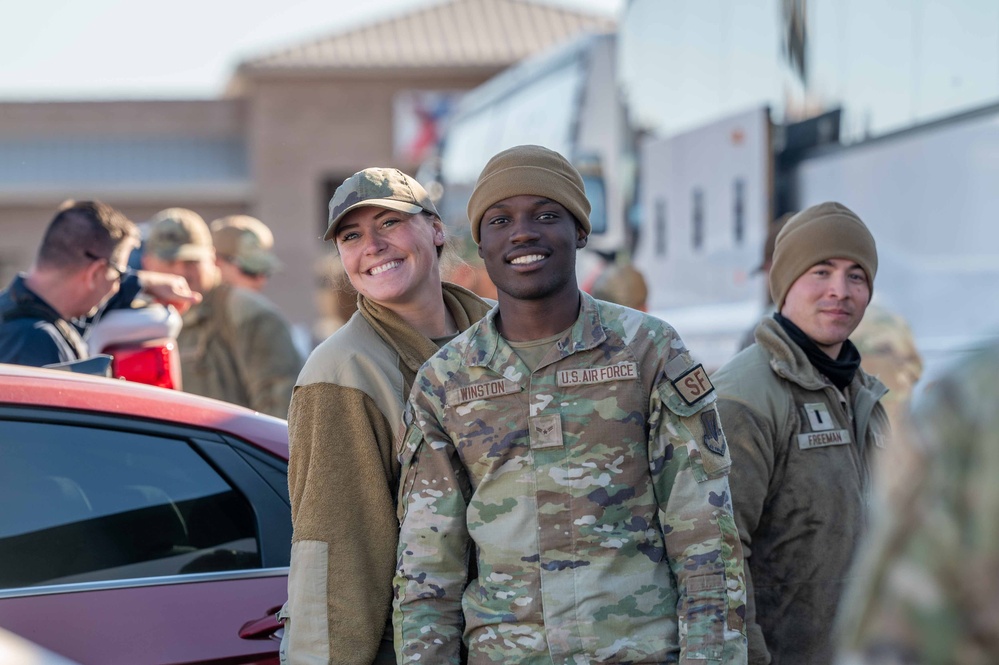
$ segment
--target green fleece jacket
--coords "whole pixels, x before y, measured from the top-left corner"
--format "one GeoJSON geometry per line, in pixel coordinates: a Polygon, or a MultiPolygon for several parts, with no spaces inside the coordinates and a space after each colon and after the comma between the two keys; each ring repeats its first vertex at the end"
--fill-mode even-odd
{"type": "Polygon", "coordinates": [[[294,345],[289,324],[270,301],[258,293],[221,283],[205,294],[203,301],[189,310],[183,317],[183,327],[178,337],[184,391],[238,404],[280,418],[286,418],[296,377],[302,368],[302,358],[294,345]]]}
{"type": "Polygon", "coordinates": [[[749,663],[798,664],[820,665],[832,661],[830,635],[839,600],[858,539],[864,530],[875,451],[885,445],[889,432],[887,416],[879,401],[887,389],[876,379],[859,370],[843,393],[820,374],[775,320],[767,318],[756,328],[756,343],[737,355],[711,377],[719,396],[718,408],[733,459],[730,480],[734,508],[747,566],[749,663]]]}
{"type": "MultiPolygon", "coordinates": [[[[402,412],[417,370],[440,347],[389,310],[361,297],[358,311],[347,324],[317,347],[304,366],[293,394],[289,416],[290,461],[289,482],[294,529],[289,580],[289,601],[282,613],[286,618],[285,650],[290,664],[369,664],[375,661],[383,635],[391,641],[390,617],[398,531],[395,505],[400,467],[393,445],[402,427],[402,412]]],[[[490,310],[488,304],[459,286],[443,284],[444,301],[460,330],[464,330],[490,310]]]]}

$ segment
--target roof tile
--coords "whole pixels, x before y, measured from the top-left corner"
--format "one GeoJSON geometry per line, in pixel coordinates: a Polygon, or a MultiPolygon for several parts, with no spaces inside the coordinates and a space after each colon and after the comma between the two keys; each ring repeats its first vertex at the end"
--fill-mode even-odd
{"type": "Polygon", "coordinates": [[[525,0],[448,0],[421,7],[391,19],[362,26],[245,61],[240,68],[244,72],[293,69],[357,69],[419,67],[506,66],[585,31],[604,32],[615,30],[615,20],[605,16],[590,14],[525,0]]]}

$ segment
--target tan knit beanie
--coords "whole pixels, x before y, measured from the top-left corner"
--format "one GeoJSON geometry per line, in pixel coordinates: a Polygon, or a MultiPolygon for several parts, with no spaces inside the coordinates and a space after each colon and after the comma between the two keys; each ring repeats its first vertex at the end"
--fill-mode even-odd
{"type": "Polygon", "coordinates": [[[546,197],[562,205],[573,215],[580,226],[588,235],[591,230],[589,215],[591,207],[585,193],[583,180],[578,171],[560,154],[544,147],[533,145],[522,145],[502,151],[489,160],[478,178],[467,207],[473,240],[479,244],[481,220],[487,209],[497,202],[510,197],[524,195],[533,195],[546,197]]]}
{"type": "Polygon", "coordinates": [[[769,278],[770,293],[778,311],[782,308],[788,291],[796,280],[813,266],[821,261],[832,259],[849,259],[860,265],[867,275],[869,286],[872,293],[878,262],[874,238],[862,220],[853,212],[841,204],[834,202],[826,202],[808,208],[796,214],[786,223],[777,236],[769,278]]]}

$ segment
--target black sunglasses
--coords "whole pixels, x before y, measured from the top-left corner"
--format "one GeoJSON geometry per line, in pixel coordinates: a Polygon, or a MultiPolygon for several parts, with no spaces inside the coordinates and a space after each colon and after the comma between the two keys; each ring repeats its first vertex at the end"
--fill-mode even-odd
{"type": "Polygon", "coordinates": [[[116,272],[116,277],[115,279],[120,281],[129,271],[129,267],[122,268],[113,264],[109,258],[98,256],[88,251],[84,251],[84,255],[88,258],[95,261],[100,261],[102,260],[106,262],[108,267],[116,272]]]}

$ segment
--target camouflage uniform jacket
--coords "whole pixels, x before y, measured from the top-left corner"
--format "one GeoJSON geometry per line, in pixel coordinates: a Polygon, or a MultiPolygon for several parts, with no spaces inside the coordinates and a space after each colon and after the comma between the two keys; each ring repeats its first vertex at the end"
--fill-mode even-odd
{"type": "MultiPolygon", "coordinates": [[[[395,505],[399,470],[393,443],[401,435],[404,404],[418,368],[439,346],[393,312],[362,297],[358,298],[359,312],[312,352],[296,384],[289,416],[290,459],[288,476],[294,529],[289,580],[289,600],[282,613],[286,619],[283,646],[289,665],[308,664],[365,665],[382,661],[379,649],[392,660],[390,615],[398,530],[395,505]]],[[[465,329],[489,310],[487,303],[458,286],[443,284],[443,298],[459,329],[465,329]]]]}
{"type": "Polygon", "coordinates": [[[847,655],[839,662],[894,665],[904,663],[982,665],[999,664],[999,498],[997,483],[999,476],[999,341],[993,341],[990,347],[974,353],[928,387],[914,414],[910,437],[923,454],[918,472],[907,477],[908,486],[884,512],[876,514],[841,613],[847,655]]]}
{"type": "Polygon", "coordinates": [[[494,321],[498,308],[421,367],[406,413],[408,427],[402,443],[401,528],[394,617],[397,657],[404,663],[458,663],[463,632],[469,663],[745,663],[743,563],[726,481],[730,462],[707,376],[693,362],[674,330],[658,319],[583,295],[581,313],[573,326],[532,373],[498,333],[494,321]]]}
{"type": "Polygon", "coordinates": [[[859,369],[844,394],[838,390],[815,368],[774,319],[764,319],[756,330],[756,343],[733,358],[712,377],[718,392],[718,406],[731,448],[733,464],[730,481],[738,526],[746,559],[749,600],[748,628],[750,663],[820,664],[831,662],[831,628],[854,550],[865,524],[874,448],[883,447],[889,431],[887,416],[878,401],[886,392],[882,384],[859,369]]]}
{"type": "Polygon", "coordinates": [[[225,284],[220,284],[204,295],[204,300],[185,313],[178,343],[181,356],[182,386],[185,391],[241,405],[269,415],[286,418],[294,384],[303,360],[294,345],[288,323],[269,300],[259,294],[225,284]]]}

